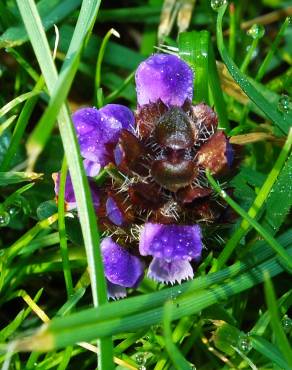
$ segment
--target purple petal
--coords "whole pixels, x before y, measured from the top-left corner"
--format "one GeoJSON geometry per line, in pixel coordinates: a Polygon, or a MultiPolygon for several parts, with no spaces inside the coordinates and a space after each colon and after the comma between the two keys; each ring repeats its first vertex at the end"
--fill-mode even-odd
{"type": "Polygon", "coordinates": [[[114,199],[112,197],[108,197],[108,198],[106,202],[106,212],[107,216],[111,222],[118,226],[120,226],[124,223],[124,219],[123,215],[114,199]]]}
{"type": "Polygon", "coordinates": [[[101,166],[98,162],[94,162],[87,159],[86,158],[83,162],[84,167],[85,169],[86,175],[90,177],[94,177],[97,176],[101,168],[101,166]]]}
{"type": "MultiPolygon", "coordinates": [[[[65,191],[65,198],[66,208],[68,211],[76,208],[77,207],[76,200],[74,192],[70,174],[68,174],[66,178],[65,191]]],[[[92,199],[95,210],[99,210],[98,209],[100,205],[100,198],[97,186],[94,182],[89,180],[89,184],[91,192],[92,199]]],[[[55,173],[54,175],[53,173],[53,179],[55,183],[55,187],[54,188],[56,196],[58,196],[60,183],[60,175],[59,173],[55,173]]]]}
{"type": "Polygon", "coordinates": [[[114,284],[107,280],[107,288],[108,298],[117,299],[125,298],[127,294],[126,289],[126,288],[119,285],[114,284]]]}
{"type": "Polygon", "coordinates": [[[109,104],[98,110],[95,108],[84,108],[75,112],[72,117],[77,134],[82,156],[91,161],[99,163],[103,166],[109,163],[112,159],[113,155],[111,147],[113,147],[118,141],[120,132],[123,128],[128,129],[134,126],[135,121],[133,113],[128,108],[121,105],[113,104],[109,104]]]}
{"type": "Polygon", "coordinates": [[[104,144],[103,135],[103,131],[101,128],[101,115],[99,111],[95,108],[84,108],[77,111],[72,115],[72,119],[76,130],[78,140],[80,147],[81,153],[83,157],[94,162],[97,162],[103,165],[107,164],[110,160],[108,151],[104,144]]]}
{"type": "Polygon", "coordinates": [[[122,105],[114,104],[109,104],[98,110],[100,111],[103,131],[103,140],[106,142],[117,143],[121,129],[126,129],[130,131],[134,129],[135,121],[134,115],[131,110],[126,107],[122,105]]]}
{"type": "Polygon", "coordinates": [[[231,144],[230,145],[229,140],[226,147],[226,152],[225,152],[227,159],[228,166],[231,167],[232,164],[234,159],[234,151],[231,144]]]}
{"type": "Polygon", "coordinates": [[[148,274],[149,277],[157,282],[174,284],[176,282],[181,283],[182,280],[192,279],[194,275],[193,270],[190,264],[187,260],[177,260],[168,262],[164,259],[154,258],[151,263],[149,267],[148,274]]]}
{"type": "Polygon", "coordinates": [[[193,92],[193,73],[191,69],[186,63],[176,56],[165,54],[155,54],[139,65],[136,74],[136,87],[138,104],[141,105],[147,104],[151,102],[155,102],[160,98],[166,105],[173,105],[182,106],[186,99],[192,100],[193,92]]]}
{"type": "Polygon", "coordinates": [[[101,246],[103,258],[105,273],[106,277],[111,283],[125,287],[135,287],[140,281],[143,275],[143,265],[139,258],[130,254],[127,250],[123,248],[118,244],[113,241],[109,236],[102,241],[101,246]]]}
{"type": "Polygon", "coordinates": [[[197,259],[200,257],[202,248],[201,233],[200,227],[197,225],[188,226],[182,225],[166,225],[150,223],[146,223],[140,235],[139,251],[141,255],[151,255],[158,258],[165,259],[168,261],[172,261],[180,259],[186,260],[197,259]]]}

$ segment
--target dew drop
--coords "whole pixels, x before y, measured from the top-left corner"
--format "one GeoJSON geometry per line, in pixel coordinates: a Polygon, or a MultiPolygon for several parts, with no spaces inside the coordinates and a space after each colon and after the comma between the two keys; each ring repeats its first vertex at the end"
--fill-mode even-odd
{"type": "Polygon", "coordinates": [[[19,213],[19,211],[20,211],[18,207],[12,206],[10,206],[7,211],[8,211],[10,217],[12,217],[19,213]]]}
{"type": "Polygon", "coordinates": [[[282,94],[280,98],[279,97],[278,106],[278,110],[283,113],[288,113],[288,112],[290,108],[291,100],[289,96],[290,95],[282,94]]]}
{"type": "Polygon", "coordinates": [[[8,225],[10,221],[10,216],[8,212],[4,210],[3,210],[1,211],[0,212],[0,227],[4,227],[8,225]]]}
{"type": "Polygon", "coordinates": [[[211,0],[211,6],[214,11],[219,11],[219,10],[222,6],[227,4],[229,2],[226,0],[211,0]]]}
{"type": "Polygon", "coordinates": [[[239,338],[238,345],[239,350],[241,350],[243,352],[248,352],[252,347],[251,343],[248,337],[247,336],[243,336],[239,338]]]}
{"type": "Polygon", "coordinates": [[[290,331],[292,327],[292,319],[290,318],[286,315],[285,315],[282,320],[281,322],[284,330],[286,333],[290,331]]]}
{"type": "Polygon", "coordinates": [[[265,29],[262,25],[256,24],[254,24],[249,30],[248,28],[247,35],[253,38],[254,39],[259,39],[263,37],[265,33],[265,29]]]}
{"type": "Polygon", "coordinates": [[[135,359],[138,365],[143,365],[145,362],[145,358],[143,354],[141,353],[139,353],[135,355],[135,359]]]}

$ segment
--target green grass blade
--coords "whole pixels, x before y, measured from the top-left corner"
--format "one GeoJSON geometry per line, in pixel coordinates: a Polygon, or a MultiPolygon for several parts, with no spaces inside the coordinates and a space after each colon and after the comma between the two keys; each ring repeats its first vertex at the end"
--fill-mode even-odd
{"type": "Polygon", "coordinates": [[[253,348],[260,353],[273,362],[271,363],[278,365],[281,369],[286,370],[290,370],[291,368],[289,364],[284,360],[282,355],[278,349],[273,345],[265,339],[259,336],[252,335],[251,337],[250,335],[250,340],[253,348]]]}
{"type": "Polygon", "coordinates": [[[256,221],[246,212],[223,190],[221,188],[212,176],[209,170],[207,168],[206,175],[209,182],[212,187],[225,201],[259,233],[267,242],[271,247],[283,260],[291,269],[292,267],[292,259],[283,247],[273,238],[271,234],[256,221]]]}
{"type": "Polygon", "coordinates": [[[292,205],[292,192],[289,187],[291,183],[292,173],[292,155],[291,153],[281,172],[278,177],[277,181],[273,187],[273,191],[269,195],[266,202],[266,208],[264,216],[262,222],[263,226],[272,233],[278,232],[277,231],[284,221],[290,210],[292,205]]]}
{"type": "Polygon", "coordinates": [[[7,51],[18,63],[28,74],[36,83],[38,81],[40,77],[39,75],[33,67],[19,52],[12,48],[8,48],[7,51]]]}
{"type": "Polygon", "coordinates": [[[209,101],[208,88],[208,69],[209,65],[208,61],[209,55],[209,31],[199,31],[201,32],[192,31],[191,33],[187,32],[181,33],[179,36],[179,53],[182,59],[186,61],[190,66],[194,73],[194,99],[196,103],[205,102],[207,105],[209,101]]]}
{"type": "MultiPolygon", "coordinates": [[[[99,235],[96,222],[96,216],[94,211],[88,183],[84,170],[75,133],[68,110],[65,106],[62,106],[58,119],[59,127],[74,189],[85,246],[87,255],[87,259],[90,271],[92,292],[94,305],[97,306],[106,302],[107,297],[103,267],[99,244],[99,235]]],[[[58,75],[51,54],[38,12],[33,0],[16,0],[23,20],[50,94],[52,95],[56,92],[55,88],[58,81],[58,75]]],[[[93,26],[94,20],[98,10],[99,5],[99,1],[88,1],[83,1],[83,5],[80,14],[82,21],[78,21],[72,41],[68,53],[70,57],[64,64],[64,74],[68,73],[68,65],[77,65],[74,51],[79,50],[84,39],[84,33],[93,26]],[[85,15],[89,15],[89,17],[85,19],[85,15]],[[74,63],[71,64],[71,57],[74,63]]],[[[100,342],[100,361],[102,369],[112,369],[113,365],[112,358],[112,346],[111,341],[106,338],[105,340],[100,342]]],[[[55,104],[59,103],[57,96],[55,104]]]]}
{"type": "Polygon", "coordinates": [[[87,38],[91,31],[99,9],[100,0],[83,2],[79,17],[63,64],[61,70],[60,74],[53,91],[51,91],[51,98],[49,106],[45,112],[27,141],[27,147],[29,155],[28,162],[28,168],[32,169],[38,157],[48,140],[55,123],[55,120],[59,112],[61,107],[67,96],[78,68],[81,53],[87,38]]]}
{"type": "Polygon", "coordinates": [[[31,91],[33,92],[28,92],[21,95],[17,97],[8,103],[3,107],[0,110],[0,118],[4,116],[6,114],[11,110],[21,103],[34,96],[38,95],[41,92],[39,91],[31,91]]]}
{"type": "Polygon", "coordinates": [[[163,322],[164,338],[166,349],[170,358],[173,363],[174,367],[178,370],[190,370],[192,369],[189,363],[188,362],[180,352],[172,340],[171,323],[171,316],[172,306],[171,302],[167,302],[164,306],[163,317],[163,322]]]}
{"type": "MultiPolygon", "coordinates": [[[[40,331],[34,336],[26,339],[17,343],[17,350],[38,350],[41,342],[43,350],[49,350],[70,345],[79,341],[90,340],[127,331],[132,331],[155,324],[161,323],[163,318],[163,307],[160,306],[154,309],[146,310],[142,304],[138,313],[133,315],[127,314],[122,317],[118,307],[113,318],[106,318],[100,319],[100,315],[103,310],[108,310],[112,304],[105,306],[101,306],[95,309],[85,310],[78,313],[74,313],[61,319],[55,319],[50,322],[47,327],[40,331]]],[[[176,305],[171,314],[171,319],[174,320],[189,315],[197,313],[205,308],[229,298],[264,281],[264,272],[267,271],[270,276],[276,276],[284,270],[274,257],[265,262],[253,268],[239,276],[220,285],[216,285],[208,288],[208,290],[202,290],[183,295],[175,301],[176,305]]],[[[129,304],[130,299],[123,300],[131,307],[129,304]]],[[[291,247],[288,253],[292,253],[291,247]]]]}
{"type": "Polygon", "coordinates": [[[292,351],[291,346],[286,336],[282,325],[280,320],[279,315],[276,297],[272,283],[269,276],[268,271],[265,275],[265,286],[264,284],[265,291],[265,295],[268,308],[270,316],[270,323],[274,333],[275,333],[275,340],[282,355],[286,360],[291,369],[292,367],[292,351]]]}
{"type": "Polygon", "coordinates": [[[0,124],[0,138],[1,136],[7,128],[9,128],[15,120],[17,116],[18,115],[14,115],[10,117],[5,121],[0,124]]]}
{"type": "Polygon", "coordinates": [[[99,51],[97,59],[95,77],[94,99],[95,105],[101,108],[103,104],[102,103],[98,98],[98,92],[101,86],[101,68],[106,48],[106,47],[111,36],[113,35],[119,38],[120,36],[118,32],[112,28],[106,34],[102,41],[99,51]]]}
{"type": "MultiPolygon", "coordinates": [[[[50,1],[44,0],[38,2],[38,9],[43,20],[44,27],[46,31],[65,18],[74,10],[81,4],[81,0],[65,0],[61,2],[57,0],[52,0],[50,1]]],[[[27,33],[24,27],[22,26],[14,26],[9,28],[1,35],[0,40],[0,48],[5,48],[12,47],[20,45],[29,40],[27,33]]]]}
{"type": "Polygon", "coordinates": [[[274,55],[279,44],[290,22],[291,21],[289,17],[287,18],[286,18],[279,31],[275,39],[272,44],[269,48],[269,50],[266,56],[257,73],[255,80],[258,81],[262,80],[263,77],[272,59],[273,55],[274,55]]]}
{"type": "Polygon", "coordinates": [[[6,186],[11,184],[15,184],[28,181],[34,181],[42,178],[43,174],[30,172],[0,172],[0,186],[6,186]]]}
{"type": "MultiPolygon", "coordinates": [[[[9,147],[7,151],[4,156],[2,163],[0,165],[0,171],[4,171],[9,169],[12,159],[15,154],[23,136],[34,108],[38,100],[39,96],[40,95],[36,95],[27,100],[21,112],[17,121],[9,147]]],[[[35,86],[33,91],[39,92],[43,89],[44,85],[44,81],[41,76],[35,86]]]]}
{"type": "MultiPolygon", "coordinates": [[[[281,171],[284,164],[291,150],[292,142],[292,128],[289,132],[287,139],[284,145],[278,158],[268,176],[265,182],[258,193],[251,207],[248,212],[248,215],[252,218],[256,218],[263,205],[272,189],[278,189],[279,186],[278,183],[280,179],[282,180],[282,176],[276,183],[276,181],[279,175],[281,176],[281,171]],[[276,185],[274,187],[275,181],[276,185]]],[[[244,219],[241,224],[239,228],[235,231],[221,253],[218,257],[216,265],[212,270],[213,271],[219,269],[224,265],[231,255],[239,242],[244,236],[248,231],[250,226],[248,221],[244,219]]],[[[276,196],[272,195],[272,200],[269,202],[273,202],[275,197],[276,196]]],[[[288,165],[288,179],[290,170],[288,165]]],[[[286,174],[284,181],[288,180],[286,174]]],[[[275,208],[271,211],[274,212],[275,208]]],[[[280,186],[282,187],[282,181],[280,186]]]]}
{"type": "Polygon", "coordinates": [[[289,122],[284,119],[282,114],[263,97],[263,95],[256,90],[243,73],[241,73],[239,69],[230,57],[225,47],[223,38],[222,29],[222,20],[227,7],[227,5],[223,5],[218,11],[217,22],[217,39],[218,49],[222,59],[231,75],[241,88],[246,94],[262,111],[284,134],[287,134],[290,126],[289,122]]]}
{"type": "Polygon", "coordinates": [[[179,33],[179,54],[185,61],[189,63],[195,74],[194,89],[194,98],[197,103],[203,102],[209,103],[209,86],[211,92],[215,107],[219,120],[219,127],[229,130],[229,124],[227,116],[226,106],[223,95],[215,60],[213,48],[210,38],[210,35],[208,31],[194,31],[190,32],[179,33]]]}

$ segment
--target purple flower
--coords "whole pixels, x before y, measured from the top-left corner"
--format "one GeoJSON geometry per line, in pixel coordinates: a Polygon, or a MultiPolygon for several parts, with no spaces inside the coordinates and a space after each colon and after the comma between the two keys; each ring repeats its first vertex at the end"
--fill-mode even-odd
{"type": "MultiPolygon", "coordinates": [[[[148,276],[159,282],[172,284],[193,278],[194,274],[191,263],[200,259],[203,248],[201,230],[201,225],[219,221],[225,207],[214,199],[212,189],[207,187],[205,171],[208,167],[214,176],[225,176],[230,169],[233,159],[233,150],[224,132],[217,130],[218,122],[217,116],[213,109],[204,103],[192,105],[194,76],[191,68],[176,55],[154,54],[140,64],[136,72],[137,108],[135,115],[127,108],[121,105],[109,104],[100,109],[92,108],[84,108],[75,112],[72,117],[81,151],[87,176],[91,178],[90,183],[93,199],[99,218],[101,230],[113,235],[102,240],[101,247],[109,297],[122,299],[126,294],[126,288],[135,288],[143,277],[144,265],[138,257],[129,252],[129,248],[142,256],[152,256],[152,260],[148,268],[148,276]],[[102,184],[95,185],[93,178],[99,173],[100,169],[111,162],[116,165],[111,178],[102,177],[102,184]]],[[[76,203],[70,177],[68,177],[66,185],[66,201],[68,207],[75,207],[76,203]]],[[[58,178],[54,189],[58,195],[58,178]]]]}
{"type": "Polygon", "coordinates": [[[142,256],[150,255],[154,257],[149,267],[148,276],[159,282],[175,284],[176,280],[179,284],[182,280],[188,279],[193,277],[193,271],[189,261],[200,259],[202,249],[201,232],[199,225],[186,226],[184,225],[166,225],[150,223],[146,223],[140,235],[139,250],[142,256]]]}
{"type": "Polygon", "coordinates": [[[101,248],[104,264],[105,274],[108,284],[108,295],[112,298],[120,298],[126,295],[126,288],[133,288],[137,286],[141,280],[143,276],[144,267],[143,264],[138,257],[132,255],[124,248],[115,242],[109,236],[101,241],[101,248]]]}
{"type": "Polygon", "coordinates": [[[161,99],[163,103],[169,106],[171,105],[182,106],[186,99],[192,100],[193,90],[193,73],[190,67],[177,56],[164,54],[155,54],[139,65],[136,74],[136,84],[138,105],[143,105],[155,102],[161,99]]]}

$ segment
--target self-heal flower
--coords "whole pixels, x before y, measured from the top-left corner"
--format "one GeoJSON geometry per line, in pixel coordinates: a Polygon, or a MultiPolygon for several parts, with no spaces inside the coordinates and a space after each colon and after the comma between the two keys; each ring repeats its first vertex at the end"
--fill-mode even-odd
{"type": "Polygon", "coordinates": [[[143,228],[140,235],[139,250],[142,256],[150,255],[154,257],[149,267],[148,276],[159,282],[174,284],[183,280],[193,278],[193,271],[190,262],[192,260],[197,260],[201,257],[202,246],[200,226],[196,225],[189,226],[185,225],[166,225],[150,223],[146,223],[143,228]]]}
{"type": "MultiPolygon", "coordinates": [[[[141,259],[148,261],[152,257],[148,270],[148,276],[158,282],[174,284],[194,277],[193,265],[200,259],[202,251],[202,229],[210,224],[218,224],[225,212],[226,205],[219,203],[208,185],[205,172],[208,168],[215,177],[225,177],[230,170],[233,160],[233,150],[225,133],[217,129],[218,121],[215,111],[203,102],[197,105],[192,105],[194,76],[190,66],[175,55],[154,54],[139,65],[136,72],[137,109],[134,115],[127,107],[115,104],[109,104],[100,109],[92,108],[83,108],[74,113],[72,118],[76,131],[87,176],[95,178],[101,168],[111,163],[116,167],[109,178],[102,180],[102,185],[98,185],[99,205],[97,210],[101,231],[106,235],[101,244],[109,297],[120,298],[126,295],[126,287],[136,287],[143,275],[143,266],[141,259]]],[[[72,189],[66,189],[73,195],[72,189]]]]}

